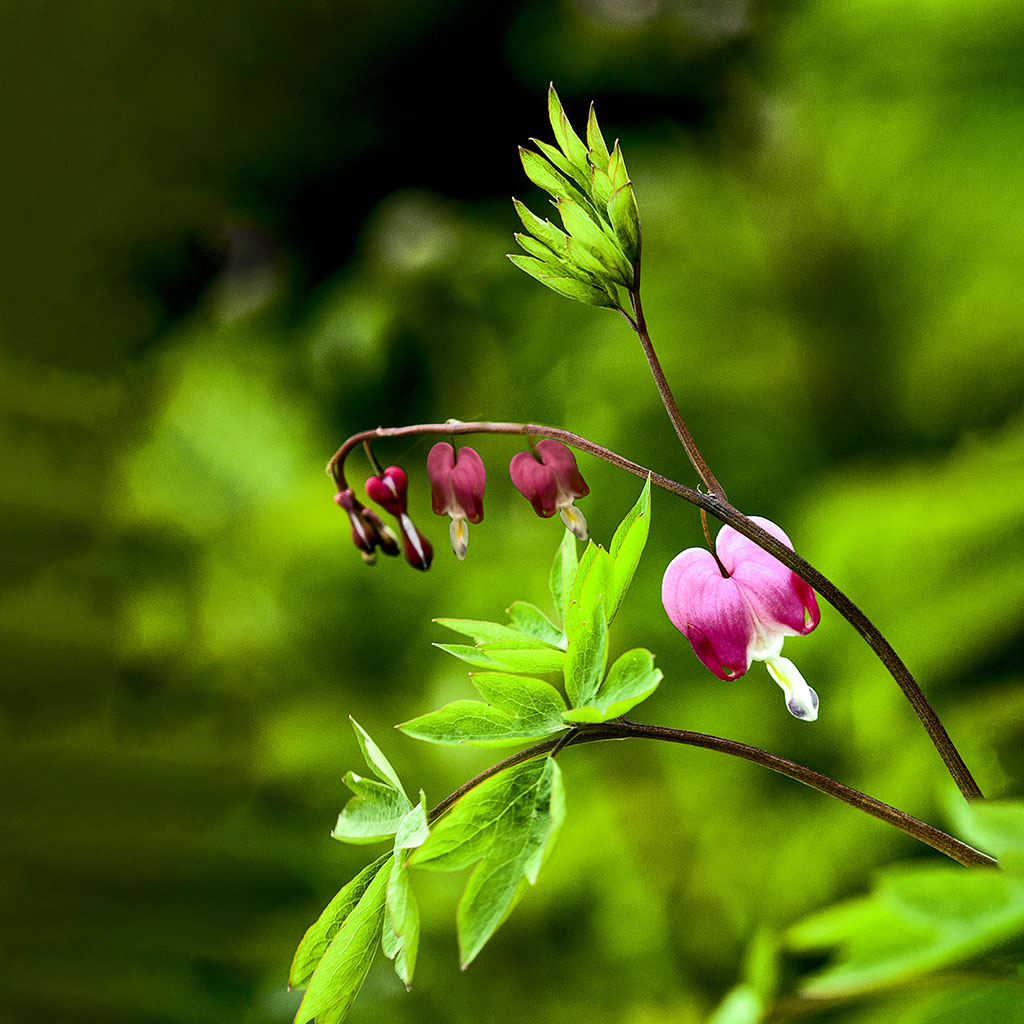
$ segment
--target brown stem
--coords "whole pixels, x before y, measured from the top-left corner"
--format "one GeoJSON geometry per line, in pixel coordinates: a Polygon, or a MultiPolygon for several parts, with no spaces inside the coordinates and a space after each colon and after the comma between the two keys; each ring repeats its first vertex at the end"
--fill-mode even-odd
{"type": "Polygon", "coordinates": [[[564,747],[605,740],[635,738],[665,741],[712,750],[755,763],[793,779],[881,820],[966,866],[994,866],[998,863],[990,856],[906,813],[798,763],[755,747],[716,736],[643,724],[621,718],[607,723],[578,726],[575,734],[544,741],[516,753],[480,773],[444,799],[429,812],[428,819],[432,823],[471,790],[508,768],[564,747]]]}

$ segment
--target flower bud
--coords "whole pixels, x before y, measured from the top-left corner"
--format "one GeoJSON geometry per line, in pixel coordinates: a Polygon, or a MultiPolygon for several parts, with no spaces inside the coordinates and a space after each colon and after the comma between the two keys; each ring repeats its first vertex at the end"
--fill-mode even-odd
{"type": "Polygon", "coordinates": [[[408,479],[403,469],[396,466],[391,466],[384,470],[382,476],[371,476],[366,482],[366,491],[369,497],[387,511],[395,516],[399,516],[406,511],[408,479]]]}
{"type": "Polygon", "coordinates": [[[360,551],[365,562],[371,566],[376,560],[376,548],[379,547],[386,555],[396,555],[398,551],[397,539],[375,512],[364,507],[356,498],[350,487],[335,494],[335,503],[347,513],[352,533],[353,542],[360,551]]]}

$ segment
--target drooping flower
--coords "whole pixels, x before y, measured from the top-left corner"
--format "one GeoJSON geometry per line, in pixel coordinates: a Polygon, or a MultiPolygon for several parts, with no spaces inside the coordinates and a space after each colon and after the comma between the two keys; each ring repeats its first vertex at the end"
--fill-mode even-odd
{"type": "Polygon", "coordinates": [[[437,514],[451,516],[450,537],[454,552],[460,560],[465,558],[468,542],[468,523],[479,523],[483,517],[482,500],[486,482],[486,471],[480,455],[471,447],[461,447],[456,454],[452,445],[446,442],[439,442],[432,447],[427,459],[427,470],[431,485],[433,511],[437,514]]]}
{"type": "MultiPolygon", "coordinates": [[[[703,548],[689,548],[675,557],[665,571],[661,599],[671,621],[689,641],[698,658],[719,679],[734,679],[745,674],[753,660],[763,661],[785,695],[787,708],[795,717],[812,722],[817,718],[818,698],[791,661],[781,656],[784,637],[809,634],[818,624],[820,614],[813,588],[781,562],[727,525],[717,535],[714,554],[703,548]]],[[[789,547],[793,546],[781,528],[761,516],[750,519],[789,547]]]]}
{"type": "Polygon", "coordinates": [[[387,555],[397,555],[399,550],[397,539],[374,511],[363,506],[356,498],[350,487],[335,494],[334,502],[348,514],[354,543],[360,551],[365,562],[369,565],[376,563],[377,547],[387,555]]]}
{"type": "Polygon", "coordinates": [[[400,467],[392,466],[386,468],[380,476],[371,476],[365,484],[368,496],[396,518],[403,545],[403,552],[407,562],[415,568],[425,571],[430,567],[433,555],[432,545],[420,532],[407,513],[407,495],[408,479],[406,473],[400,467]]]}
{"type": "Polygon", "coordinates": [[[582,512],[574,506],[574,500],[586,496],[590,491],[579,471],[575,458],[570,449],[560,442],[552,439],[545,439],[536,443],[534,452],[518,452],[511,460],[510,473],[513,484],[530,501],[537,515],[547,518],[558,511],[565,526],[584,542],[588,537],[587,522],[582,512]]]}

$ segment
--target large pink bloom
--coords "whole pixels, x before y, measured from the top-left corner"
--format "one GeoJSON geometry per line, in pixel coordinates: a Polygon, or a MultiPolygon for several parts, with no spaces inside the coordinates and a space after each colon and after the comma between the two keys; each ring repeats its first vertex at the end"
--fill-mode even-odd
{"type": "MultiPolygon", "coordinates": [[[[753,660],[763,661],[786,695],[787,707],[798,719],[815,720],[819,699],[790,660],[780,656],[784,637],[810,633],[821,619],[813,588],[780,562],[727,525],[718,534],[715,547],[718,559],[708,550],[694,547],[681,552],[669,565],[663,578],[662,600],[669,618],[688,640],[702,663],[720,679],[733,679],[745,674],[753,660]]],[[[791,541],[777,525],[761,517],[750,517],[756,523],[791,548],[791,541]]]]}

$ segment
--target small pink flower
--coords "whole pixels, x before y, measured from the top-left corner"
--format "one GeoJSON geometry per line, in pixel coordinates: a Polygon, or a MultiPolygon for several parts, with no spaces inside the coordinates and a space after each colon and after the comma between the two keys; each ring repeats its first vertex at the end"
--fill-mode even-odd
{"type": "Polygon", "coordinates": [[[386,467],[381,476],[371,476],[365,484],[368,496],[386,510],[396,517],[402,540],[403,552],[407,562],[415,568],[425,571],[431,566],[433,550],[429,540],[421,534],[407,513],[407,495],[408,479],[406,473],[399,466],[386,467]]]}
{"type": "Polygon", "coordinates": [[[433,511],[437,514],[451,516],[450,536],[454,552],[460,560],[465,558],[468,541],[468,523],[479,523],[483,517],[482,500],[486,482],[486,471],[480,455],[471,447],[461,447],[456,454],[452,445],[446,442],[439,442],[432,447],[427,459],[427,470],[431,485],[433,511]]]}
{"type": "Polygon", "coordinates": [[[565,526],[584,542],[589,537],[585,516],[573,505],[574,499],[586,496],[590,490],[581,475],[574,456],[568,447],[554,439],[544,439],[536,443],[534,452],[521,452],[514,455],[509,466],[513,485],[530,501],[537,515],[547,518],[558,511],[565,526]]]}
{"type": "MultiPolygon", "coordinates": [[[[791,661],[781,656],[784,637],[811,633],[821,618],[813,588],[782,563],[729,526],[722,527],[714,544],[718,558],[703,547],[684,550],[668,566],[663,579],[662,602],[671,621],[684,635],[703,664],[720,679],[734,679],[746,673],[752,660],[765,661],[771,675],[784,691],[788,710],[796,717],[810,721],[817,719],[818,699],[791,661]]],[[[757,524],[791,548],[791,541],[777,525],[761,517],[750,517],[757,524]]]]}

